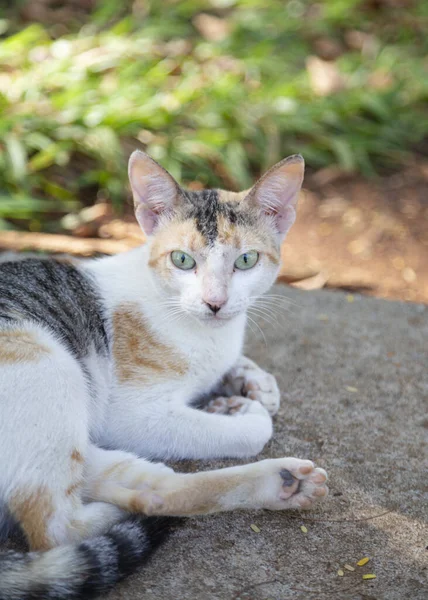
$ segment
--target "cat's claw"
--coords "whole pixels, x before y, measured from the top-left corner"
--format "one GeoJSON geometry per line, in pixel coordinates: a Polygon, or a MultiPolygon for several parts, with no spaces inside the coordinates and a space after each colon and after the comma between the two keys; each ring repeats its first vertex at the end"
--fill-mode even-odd
{"type": "Polygon", "coordinates": [[[254,469],[263,469],[257,481],[257,489],[253,492],[259,496],[260,507],[272,510],[295,509],[308,509],[316,502],[328,496],[327,474],[324,469],[315,467],[311,461],[294,458],[283,458],[281,459],[268,459],[255,464],[254,469]]]}

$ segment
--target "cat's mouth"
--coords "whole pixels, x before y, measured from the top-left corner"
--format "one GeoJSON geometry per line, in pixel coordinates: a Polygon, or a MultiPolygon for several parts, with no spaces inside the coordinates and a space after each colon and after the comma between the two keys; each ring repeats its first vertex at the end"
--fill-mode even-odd
{"type": "Polygon", "coordinates": [[[220,327],[229,323],[234,319],[245,312],[246,307],[223,308],[216,312],[195,309],[194,307],[188,306],[184,306],[184,311],[190,316],[196,319],[205,325],[208,325],[214,327],[220,327]]]}
{"type": "Polygon", "coordinates": [[[214,327],[218,327],[224,325],[228,323],[235,318],[241,313],[237,311],[232,312],[212,314],[213,313],[206,313],[199,315],[199,319],[203,322],[210,325],[214,327]]]}

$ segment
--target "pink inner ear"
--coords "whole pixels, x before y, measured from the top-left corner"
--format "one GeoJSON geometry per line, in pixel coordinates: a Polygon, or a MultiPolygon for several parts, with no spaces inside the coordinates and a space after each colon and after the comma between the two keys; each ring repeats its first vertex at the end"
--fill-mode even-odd
{"type": "Polygon", "coordinates": [[[295,221],[296,217],[296,206],[303,178],[304,164],[302,157],[290,157],[272,168],[256,185],[253,192],[256,202],[263,211],[273,219],[276,230],[279,234],[283,236],[287,233],[295,221]]]}
{"type": "Polygon", "coordinates": [[[145,205],[141,205],[137,207],[135,214],[138,222],[140,226],[144,231],[147,235],[151,235],[155,228],[159,217],[156,213],[146,206],[145,205]]]}
{"type": "Polygon", "coordinates": [[[287,206],[283,211],[276,214],[275,218],[275,222],[279,233],[283,235],[287,233],[294,223],[296,219],[296,210],[291,206],[287,206]]]}
{"type": "Polygon", "coordinates": [[[300,188],[298,184],[291,187],[291,189],[287,189],[286,182],[282,181],[282,186],[278,186],[278,179],[275,186],[261,186],[256,195],[260,206],[267,215],[271,216],[274,221],[277,230],[279,234],[284,235],[287,233],[296,220],[296,212],[295,208],[300,188]]]}
{"type": "Polygon", "coordinates": [[[144,232],[148,235],[152,234],[162,214],[166,214],[172,210],[174,205],[177,200],[178,189],[178,185],[169,173],[147,155],[139,151],[135,151],[130,157],[129,166],[129,177],[134,198],[135,214],[138,221],[144,232]]]}

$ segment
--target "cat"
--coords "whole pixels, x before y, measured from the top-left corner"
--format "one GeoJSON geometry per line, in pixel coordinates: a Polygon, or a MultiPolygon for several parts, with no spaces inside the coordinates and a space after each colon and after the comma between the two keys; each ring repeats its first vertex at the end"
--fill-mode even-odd
{"type": "Polygon", "coordinates": [[[76,262],[63,258],[31,258],[0,263],[0,504],[25,533],[31,553],[8,552],[0,555],[0,600],[84,598],[104,591],[139,565],[162,539],[166,517],[204,514],[235,509],[281,509],[306,508],[327,495],[326,472],[309,461],[292,458],[269,459],[250,464],[191,474],[178,473],[158,460],[252,457],[261,451],[272,435],[272,417],[279,408],[280,394],[275,379],[242,354],[247,308],[273,284],[280,266],[280,244],[293,223],[304,170],[303,158],[297,154],[275,165],[248,192],[236,193],[219,190],[191,191],[181,188],[169,173],[146,154],[136,150],[128,163],[137,220],[147,236],[147,244],[120,255],[76,262]],[[211,399],[202,411],[194,403],[209,393],[211,399]]]}

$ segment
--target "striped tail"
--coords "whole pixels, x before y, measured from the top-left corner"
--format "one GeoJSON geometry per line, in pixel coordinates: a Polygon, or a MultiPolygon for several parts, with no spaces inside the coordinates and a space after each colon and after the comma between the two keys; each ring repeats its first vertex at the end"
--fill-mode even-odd
{"type": "Polygon", "coordinates": [[[132,518],[115,525],[105,534],[71,545],[61,546],[46,552],[21,553],[10,551],[0,554],[0,600],[63,600],[92,598],[110,589],[114,584],[127,576],[148,559],[151,554],[166,536],[169,526],[174,520],[165,518],[132,518]]]}

